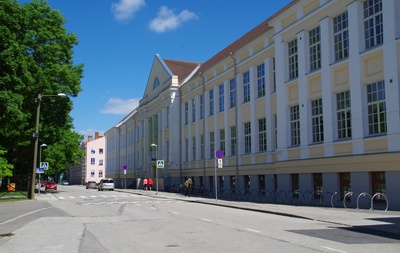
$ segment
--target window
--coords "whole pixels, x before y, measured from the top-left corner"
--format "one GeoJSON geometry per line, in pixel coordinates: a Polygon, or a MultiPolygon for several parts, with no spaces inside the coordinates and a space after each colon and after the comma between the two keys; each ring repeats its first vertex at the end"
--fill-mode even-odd
{"type": "Polygon", "coordinates": [[[257,77],[258,93],[258,97],[262,97],[265,96],[265,68],[264,64],[260,64],[262,65],[257,66],[257,77]]]}
{"type": "Polygon", "coordinates": [[[219,134],[220,132],[220,149],[224,151],[225,153],[225,129],[220,129],[219,134]]]}
{"type": "Polygon", "coordinates": [[[185,161],[188,162],[189,160],[189,144],[188,139],[185,139],[185,161]]]}
{"type": "Polygon", "coordinates": [[[250,100],[250,76],[249,71],[245,71],[247,72],[243,73],[243,93],[244,103],[249,102],[250,100]]]}
{"type": "Polygon", "coordinates": [[[184,105],[185,109],[184,108],[185,112],[184,110],[185,116],[185,125],[189,124],[188,123],[188,118],[189,116],[188,115],[189,111],[188,113],[189,109],[189,104],[187,101],[184,105]]]}
{"type": "Polygon", "coordinates": [[[192,160],[195,161],[196,159],[196,137],[192,137],[192,160]]]}
{"type": "Polygon", "coordinates": [[[294,197],[298,198],[299,196],[299,174],[291,174],[291,178],[292,188],[293,197],[294,197]]]}
{"type": "Polygon", "coordinates": [[[210,90],[209,93],[209,114],[210,116],[214,115],[214,94],[213,90],[210,90]]]}
{"type": "Polygon", "coordinates": [[[266,118],[263,118],[258,120],[259,142],[259,151],[266,151],[267,149],[267,139],[266,122],[266,118]]]}
{"type": "Polygon", "coordinates": [[[153,89],[157,88],[160,84],[159,79],[156,77],[153,84],[153,89]]]}
{"type": "Polygon", "coordinates": [[[95,165],[95,158],[91,158],[91,165],[95,165]]]}
{"type": "Polygon", "coordinates": [[[338,137],[338,139],[343,139],[352,138],[351,117],[350,91],[345,91],[340,93],[336,94],[337,114],[338,137]]]}
{"type": "Polygon", "coordinates": [[[166,127],[169,128],[169,124],[170,114],[170,108],[169,105],[166,109],[166,127]]]}
{"type": "Polygon", "coordinates": [[[369,134],[371,135],[375,134],[386,133],[387,129],[386,113],[385,90],[385,86],[384,81],[380,81],[375,83],[367,85],[367,92],[368,114],[368,118],[369,134]]]}
{"type": "Polygon", "coordinates": [[[210,132],[209,134],[210,142],[210,152],[209,156],[210,158],[214,158],[215,147],[215,143],[214,132],[210,132]]]}
{"type": "Polygon", "coordinates": [[[348,21],[348,14],[349,13],[345,12],[338,16],[333,19],[334,41],[334,47],[335,61],[338,61],[347,58],[349,54],[349,42],[348,21]]]}
{"type": "Polygon", "coordinates": [[[103,176],[103,170],[99,170],[98,175],[99,178],[102,178],[103,176]]]}
{"type": "Polygon", "coordinates": [[[236,103],[236,96],[235,92],[236,88],[235,79],[231,79],[230,82],[230,108],[231,108],[235,107],[236,103]]]}
{"type": "Polygon", "coordinates": [[[314,198],[320,198],[321,195],[323,190],[323,182],[322,173],[313,173],[314,191],[314,198]]]}
{"type": "Polygon", "coordinates": [[[220,84],[222,85],[219,85],[219,112],[225,111],[224,110],[224,84],[220,84]]]}
{"type": "Polygon", "coordinates": [[[340,199],[343,199],[347,193],[351,191],[351,182],[350,173],[346,172],[342,173],[339,173],[340,185],[340,199]]]}
{"type": "Polygon", "coordinates": [[[230,141],[231,139],[230,144],[230,152],[231,156],[237,155],[236,154],[236,126],[232,126],[234,127],[230,127],[230,132],[231,136],[230,141]]]}
{"type": "Polygon", "coordinates": [[[291,137],[291,144],[292,146],[296,146],[300,145],[300,122],[299,105],[294,106],[290,107],[290,117],[291,137]]]}
{"type": "Polygon", "coordinates": [[[276,67],[275,62],[275,58],[276,57],[272,58],[272,62],[273,76],[273,83],[272,92],[276,92],[276,67]]]}
{"type": "Polygon", "coordinates": [[[293,79],[298,77],[298,54],[297,39],[294,40],[288,43],[288,54],[289,72],[289,79],[293,79]]]}
{"type": "MultiPolygon", "coordinates": [[[[371,172],[372,194],[374,195],[377,193],[386,193],[386,187],[385,172],[371,172]]],[[[381,201],[385,200],[383,196],[378,195],[373,199],[377,201],[381,201]]]]}
{"type": "Polygon", "coordinates": [[[92,170],[90,172],[90,177],[95,177],[95,172],[96,171],[92,170]]]}
{"type": "Polygon", "coordinates": [[[383,43],[383,19],[382,4],[382,0],[365,0],[364,3],[364,25],[365,45],[365,49],[369,49],[383,43]]]}
{"type": "Polygon", "coordinates": [[[192,122],[195,122],[196,120],[196,100],[194,99],[192,99],[192,122]]]}
{"type": "Polygon", "coordinates": [[[251,122],[247,122],[245,123],[244,124],[244,130],[245,152],[247,154],[251,153],[251,122]]]}
{"type": "Polygon", "coordinates": [[[103,159],[99,159],[99,166],[103,166],[103,159]]]}
{"type": "Polygon", "coordinates": [[[203,119],[204,115],[203,109],[204,111],[204,96],[202,95],[200,95],[200,119],[203,119]]]}
{"type": "Polygon", "coordinates": [[[320,27],[317,27],[309,32],[309,36],[310,64],[310,71],[313,71],[318,69],[321,68],[321,44],[320,27]]]}
{"type": "Polygon", "coordinates": [[[200,142],[201,148],[201,155],[200,159],[204,159],[204,135],[201,135],[200,138],[201,144],[200,142]]]}
{"type": "Polygon", "coordinates": [[[95,154],[95,149],[93,147],[91,150],[91,154],[95,154]]]}
{"type": "Polygon", "coordinates": [[[323,142],[324,138],[323,123],[323,114],[322,99],[318,99],[311,102],[312,118],[312,131],[313,141],[314,143],[323,142]]]}
{"type": "Polygon", "coordinates": [[[169,149],[170,151],[169,146],[169,141],[166,141],[166,145],[165,143],[166,147],[166,161],[168,164],[169,160],[169,149]]]}
{"type": "Polygon", "coordinates": [[[103,154],[103,148],[99,148],[99,154],[103,154]]]}
{"type": "Polygon", "coordinates": [[[278,129],[277,124],[277,115],[275,114],[273,115],[274,123],[274,139],[275,144],[274,146],[276,150],[277,148],[277,127],[278,129]]]}

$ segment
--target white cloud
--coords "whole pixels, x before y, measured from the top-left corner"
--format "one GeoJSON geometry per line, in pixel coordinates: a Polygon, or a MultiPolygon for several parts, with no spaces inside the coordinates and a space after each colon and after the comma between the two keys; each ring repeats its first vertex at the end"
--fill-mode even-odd
{"type": "Polygon", "coordinates": [[[106,114],[126,115],[130,113],[134,109],[138,106],[139,102],[139,99],[129,99],[125,100],[118,98],[110,98],[107,102],[105,106],[101,111],[101,113],[106,114]]]}
{"type": "Polygon", "coordinates": [[[117,3],[113,3],[112,6],[112,10],[114,13],[115,18],[120,21],[126,21],[132,18],[135,13],[136,12],[143,6],[145,5],[145,0],[119,0],[119,2],[117,3]]]}
{"type": "Polygon", "coordinates": [[[169,30],[173,30],[180,26],[183,23],[192,19],[196,19],[199,17],[193,12],[191,12],[187,10],[182,11],[179,15],[175,15],[173,11],[169,9],[165,6],[161,6],[159,12],[158,11],[158,16],[151,21],[149,26],[151,30],[156,31],[154,32],[162,33],[169,30]]]}

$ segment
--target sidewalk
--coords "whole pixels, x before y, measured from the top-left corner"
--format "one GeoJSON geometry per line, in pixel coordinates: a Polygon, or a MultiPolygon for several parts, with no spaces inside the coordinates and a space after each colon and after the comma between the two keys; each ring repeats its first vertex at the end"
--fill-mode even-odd
{"type": "Polygon", "coordinates": [[[325,207],[307,206],[282,205],[266,203],[258,203],[233,200],[224,200],[195,196],[186,198],[183,194],[158,191],[147,191],[132,189],[115,189],[116,191],[153,197],[158,198],[165,198],[205,204],[211,205],[215,205],[252,211],[261,212],[298,218],[313,220],[346,226],[350,229],[359,232],[400,240],[400,211],[384,211],[359,209],[329,208],[325,207]]]}

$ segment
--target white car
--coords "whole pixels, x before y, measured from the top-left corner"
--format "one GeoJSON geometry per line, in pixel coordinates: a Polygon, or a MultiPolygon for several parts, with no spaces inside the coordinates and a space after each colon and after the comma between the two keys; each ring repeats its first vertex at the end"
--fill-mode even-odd
{"type": "Polygon", "coordinates": [[[69,185],[69,182],[66,180],[62,180],[61,185],[69,185]]]}
{"type": "Polygon", "coordinates": [[[108,190],[113,191],[114,191],[114,182],[112,178],[107,178],[103,179],[100,179],[102,180],[98,183],[97,187],[98,185],[98,191],[108,190]]]}

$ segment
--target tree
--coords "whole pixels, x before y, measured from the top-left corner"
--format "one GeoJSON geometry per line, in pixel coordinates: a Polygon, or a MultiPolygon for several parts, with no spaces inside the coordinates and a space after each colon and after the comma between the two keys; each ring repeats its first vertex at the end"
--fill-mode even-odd
{"type": "Polygon", "coordinates": [[[13,165],[8,163],[6,159],[2,157],[7,151],[3,150],[0,146],[0,187],[2,187],[2,182],[3,178],[7,177],[11,177],[12,175],[12,173],[13,165]]]}
{"type": "Polygon", "coordinates": [[[14,165],[14,174],[29,174],[32,168],[34,145],[35,140],[32,136],[35,131],[35,121],[37,104],[35,100],[39,94],[46,95],[65,93],[67,98],[44,97],[41,106],[40,131],[39,142],[44,143],[49,143],[54,145],[63,139],[62,133],[69,131],[73,128],[72,119],[69,114],[72,109],[72,102],[68,97],[76,97],[81,90],[80,81],[83,76],[83,64],[73,65],[73,47],[78,44],[77,36],[72,33],[68,33],[64,27],[65,19],[58,10],[52,10],[44,0],[34,0],[30,3],[19,5],[16,0],[1,0],[0,5],[0,141],[7,152],[4,157],[9,163],[14,165]]]}

